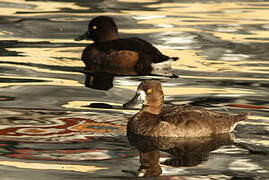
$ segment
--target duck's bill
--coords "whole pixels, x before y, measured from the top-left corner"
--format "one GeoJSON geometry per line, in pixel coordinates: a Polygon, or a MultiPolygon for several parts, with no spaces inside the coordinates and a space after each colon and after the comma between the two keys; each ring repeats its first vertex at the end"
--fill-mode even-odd
{"type": "Polygon", "coordinates": [[[141,95],[138,91],[133,98],[129,101],[127,103],[123,104],[123,108],[130,108],[143,103],[143,100],[141,99],[141,95]]]}
{"type": "Polygon", "coordinates": [[[86,40],[90,39],[88,30],[85,34],[79,36],[74,39],[76,41],[86,40]]]}

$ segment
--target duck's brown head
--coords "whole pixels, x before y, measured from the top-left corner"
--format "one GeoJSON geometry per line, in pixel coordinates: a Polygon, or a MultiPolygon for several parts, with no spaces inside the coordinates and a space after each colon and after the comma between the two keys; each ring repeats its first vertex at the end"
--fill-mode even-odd
{"type": "Polygon", "coordinates": [[[118,29],[114,21],[111,17],[105,16],[98,16],[91,20],[88,26],[88,31],[84,34],[75,38],[76,41],[91,39],[92,40],[95,42],[99,42],[111,40],[119,38],[118,29]]]}
{"type": "Polygon", "coordinates": [[[163,103],[164,99],[164,96],[160,81],[156,80],[145,80],[141,82],[137,89],[135,96],[128,102],[123,105],[124,108],[130,107],[134,106],[138,104],[143,104],[143,110],[147,110],[151,112],[150,113],[156,114],[160,113],[161,107],[163,103]]]}

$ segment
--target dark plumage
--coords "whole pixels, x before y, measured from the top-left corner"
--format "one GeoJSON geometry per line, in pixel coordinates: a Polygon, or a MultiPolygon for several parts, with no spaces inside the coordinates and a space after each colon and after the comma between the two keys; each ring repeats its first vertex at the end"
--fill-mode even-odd
{"type": "Polygon", "coordinates": [[[163,93],[160,82],[155,80],[146,80],[141,83],[138,87],[136,95],[132,100],[124,105],[125,108],[133,104],[136,100],[140,100],[140,103],[143,103],[143,109],[130,118],[127,127],[128,131],[132,133],[139,134],[147,136],[164,137],[184,137],[191,136],[189,137],[207,136],[217,134],[226,133],[232,131],[237,122],[244,120],[247,118],[246,114],[235,115],[231,115],[219,112],[212,111],[208,110],[198,107],[187,105],[163,105],[164,98],[163,97],[163,93]]]}
{"type": "Polygon", "coordinates": [[[95,42],[85,48],[82,54],[82,59],[86,66],[92,63],[95,63],[109,66],[130,67],[134,67],[141,68],[151,66],[152,63],[157,63],[166,61],[170,59],[175,60],[179,59],[176,57],[171,58],[161,53],[158,49],[153,46],[148,42],[139,38],[119,38],[118,30],[116,25],[112,18],[105,16],[98,16],[90,21],[87,32],[83,35],[76,38],[77,41],[85,39],[91,39],[95,42]]]}

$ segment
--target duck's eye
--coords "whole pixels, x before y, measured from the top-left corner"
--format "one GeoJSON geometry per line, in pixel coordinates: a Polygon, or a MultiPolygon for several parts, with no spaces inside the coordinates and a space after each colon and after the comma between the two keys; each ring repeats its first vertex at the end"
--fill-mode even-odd
{"type": "Polygon", "coordinates": [[[148,94],[152,93],[153,90],[152,89],[148,89],[147,92],[148,94]]]}
{"type": "Polygon", "coordinates": [[[97,29],[97,26],[93,26],[92,29],[95,30],[97,29]]]}

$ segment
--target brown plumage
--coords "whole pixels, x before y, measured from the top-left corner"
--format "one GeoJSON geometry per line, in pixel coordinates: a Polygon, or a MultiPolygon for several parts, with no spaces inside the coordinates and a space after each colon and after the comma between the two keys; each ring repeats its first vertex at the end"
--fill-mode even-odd
{"type": "Polygon", "coordinates": [[[209,135],[225,133],[232,131],[237,122],[247,119],[247,114],[231,115],[224,113],[208,110],[198,107],[187,105],[163,105],[164,98],[163,97],[163,93],[160,82],[155,80],[146,80],[141,83],[138,87],[136,95],[132,100],[124,105],[124,107],[128,107],[137,99],[142,96],[139,102],[143,101],[143,106],[142,110],[130,118],[127,126],[128,130],[133,133],[138,134],[149,136],[164,137],[181,137],[188,136],[192,137],[203,136],[209,136],[209,135]]]}
{"type": "Polygon", "coordinates": [[[89,66],[89,64],[94,63],[100,64],[108,66],[129,67],[135,67],[139,68],[151,66],[152,63],[157,63],[166,61],[171,59],[173,60],[177,60],[177,57],[173,57],[171,58],[163,54],[156,48],[148,42],[139,38],[120,38],[118,32],[117,26],[112,18],[105,16],[98,16],[90,21],[87,32],[79,37],[75,38],[77,41],[85,39],[91,39],[95,42],[85,48],[82,54],[82,59],[86,66],[89,66]]]}

